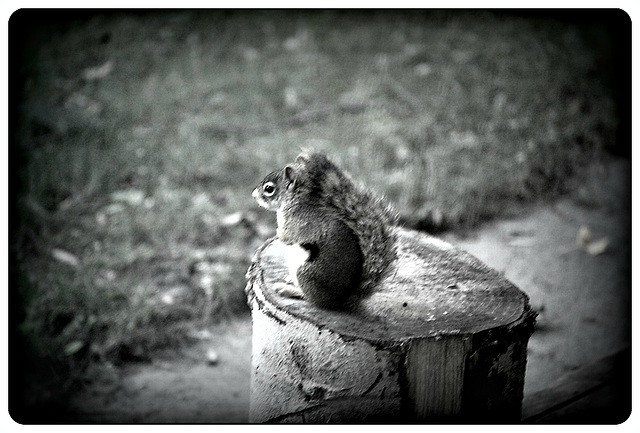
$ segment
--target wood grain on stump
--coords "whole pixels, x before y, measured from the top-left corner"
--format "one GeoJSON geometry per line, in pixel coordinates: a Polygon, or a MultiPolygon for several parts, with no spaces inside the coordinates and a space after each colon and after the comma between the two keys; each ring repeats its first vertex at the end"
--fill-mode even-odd
{"type": "Polygon", "coordinates": [[[528,297],[500,274],[473,257],[436,238],[399,228],[398,262],[377,288],[352,311],[336,311],[321,309],[303,300],[283,297],[273,291],[274,283],[284,281],[288,272],[284,258],[287,247],[276,239],[269,240],[259,249],[248,272],[247,292],[253,320],[253,338],[250,421],[255,422],[359,422],[472,421],[515,422],[520,420],[528,338],[532,334],[535,314],[529,306],[528,297]]]}

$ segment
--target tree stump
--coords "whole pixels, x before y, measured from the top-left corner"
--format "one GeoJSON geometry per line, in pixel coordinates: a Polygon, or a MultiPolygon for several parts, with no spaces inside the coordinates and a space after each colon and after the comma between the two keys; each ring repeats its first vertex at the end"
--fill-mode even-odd
{"type": "Polygon", "coordinates": [[[284,281],[288,271],[283,258],[288,247],[275,238],[269,240],[257,251],[247,275],[247,293],[253,321],[250,422],[520,422],[527,347],[536,316],[529,305],[528,297],[500,274],[475,258],[434,237],[399,228],[397,266],[354,311],[334,311],[317,308],[305,300],[286,298],[272,291],[274,283],[284,281]]]}

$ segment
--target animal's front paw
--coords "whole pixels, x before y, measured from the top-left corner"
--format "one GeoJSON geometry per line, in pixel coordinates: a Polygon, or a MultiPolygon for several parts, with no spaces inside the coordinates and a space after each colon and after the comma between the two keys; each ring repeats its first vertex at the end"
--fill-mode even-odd
{"type": "Polygon", "coordinates": [[[297,299],[303,299],[303,294],[302,290],[298,287],[292,284],[282,282],[278,282],[273,284],[273,290],[280,295],[284,297],[292,298],[297,299]]]}

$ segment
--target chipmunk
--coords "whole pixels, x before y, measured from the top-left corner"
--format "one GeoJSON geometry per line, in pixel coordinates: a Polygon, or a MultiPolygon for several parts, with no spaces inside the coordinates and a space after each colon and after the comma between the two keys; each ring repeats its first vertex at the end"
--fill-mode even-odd
{"type": "Polygon", "coordinates": [[[358,186],[322,153],[301,153],[294,162],[269,174],[255,188],[252,193],[259,205],[277,213],[277,237],[286,245],[290,245],[288,261],[292,284],[278,284],[277,291],[286,296],[301,297],[322,308],[337,309],[347,308],[356,300],[367,295],[380,280],[396,258],[396,235],[393,226],[397,224],[397,212],[363,188],[358,186]]]}

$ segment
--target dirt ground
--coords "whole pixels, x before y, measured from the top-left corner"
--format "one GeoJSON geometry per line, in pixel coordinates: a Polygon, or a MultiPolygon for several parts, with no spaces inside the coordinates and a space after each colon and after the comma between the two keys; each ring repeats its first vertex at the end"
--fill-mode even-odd
{"type": "MultiPolygon", "coordinates": [[[[446,233],[442,238],[476,256],[505,275],[530,297],[531,303],[539,313],[537,329],[529,342],[528,363],[525,381],[525,395],[542,389],[559,376],[610,353],[630,343],[631,245],[630,160],[613,158],[592,168],[590,179],[572,195],[550,203],[539,204],[516,209],[507,216],[465,233],[446,233]],[[588,228],[592,241],[584,243],[591,251],[579,246],[577,239],[581,227],[588,228]]],[[[178,353],[159,354],[154,363],[131,365],[115,374],[115,380],[100,381],[79,395],[73,402],[77,415],[74,420],[85,423],[141,423],[242,423],[248,420],[251,343],[251,323],[248,317],[210,330],[199,343],[178,353]],[[217,356],[217,363],[208,362],[209,356],[217,356]]]]}

